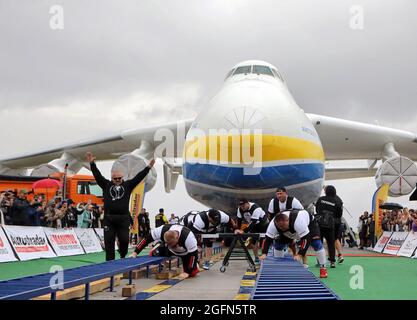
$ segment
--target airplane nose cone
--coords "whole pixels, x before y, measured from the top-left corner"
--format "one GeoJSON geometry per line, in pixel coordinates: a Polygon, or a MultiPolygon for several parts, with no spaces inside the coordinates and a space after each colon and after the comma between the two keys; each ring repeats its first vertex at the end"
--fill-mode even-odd
{"type": "Polygon", "coordinates": [[[240,129],[238,130],[247,129],[259,129],[263,128],[268,120],[266,116],[258,109],[250,106],[240,106],[242,107],[237,107],[231,110],[225,114],[224,119],[225,129],[240,129]]]}

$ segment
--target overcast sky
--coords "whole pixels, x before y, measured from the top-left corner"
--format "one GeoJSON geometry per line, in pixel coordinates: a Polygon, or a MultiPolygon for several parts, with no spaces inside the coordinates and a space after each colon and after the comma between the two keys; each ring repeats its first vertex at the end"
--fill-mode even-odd
{"type": "MultiPolygon", "coordinates": [[[[0,126],[2,155],[13,154],[99,135],[114,131],[194,117],[222,84],[224,76],[234,64],[247,59],[267,60],[280,70],[297,102],[304,111],[389,126],[417,132],[417,1],[413,0],[314,0],[255,0],[215,0],[77,1],[26,1],[0,0],[0,126]],[[64,9],[64,30],[50,29],[50,7],[56,3],[64,9]],[[352,5],[362,5],[364,12],[364,30],[353,30],[350,26],[352,5]]],[[[335,184],[353,215],[370,208],[370,199],[375,187],[373,179],[360,179],[335,184]]],[[[175,193],[165,196],[161,179],[146,199],[146,206],[153,211],[162,206],[181,213],[201,206],[190,199],[185,193],[182,179],[175,193]]],[[[111,167],[103,163],[103,171],[111,167]]]]}

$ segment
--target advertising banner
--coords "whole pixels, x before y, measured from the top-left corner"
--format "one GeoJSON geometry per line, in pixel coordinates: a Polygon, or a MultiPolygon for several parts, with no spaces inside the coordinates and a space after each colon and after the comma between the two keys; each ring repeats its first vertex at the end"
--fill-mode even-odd
{"type": "Polygon", "coordinates": [[[102,252],[103,250],[101,246],[100,242],[96,234],[93,229],[89,228],[85,229],[86,228],[74,228],[74,230],[85,252],[88,253],[102,252]]]}
{"type": "Polygon", "coordinates": [[[388,184],[385,184],[378,188],[374,194],[372,201],[372,211],[374,215],[375,223],[375,234],[378,238],[382,233],[382,220],[383,216],[382,215],[383,209],[379,208],[379,206],[385,203],[388,198],[389,186],[388,184]]]}
{"type": "Polygon", "coordinates": [[[8,240],[3,230],[0,225],[0,262],[6,262],[17,261],[17,259],[14,254],[13,250],[10,245],[8,240]]]}
{"type": "Polygon", "coordinates": [[[94,230],[103,249],[105,248],[104,243],[104,229],[102,228],[95,228],[92,230],[94,230]]]}
{"type": "Polygon", "coordinates": [[[377,243],[373,249],[373,251],[381,253],[384,249],[390,238],[391,238],[392,232],[386,231],[385,230],[380,238],[379,238],[377,243]]]}
{"type": "MultiPolygon", "coordinates": [[[[104,236],[104,229],[102,228],[94,228],[94,232],[95,231],[98,238],[103,249],[105,249],[104,236]]],[[[118,249],[117,238],[116,237],[115,248],[117,251],[118,249]]]]}
{"type": "Polygon", "coordinates": [[[74,230],[72,229],[62,229],[48,228],[44,228],[44,231],[49,241],[57,256],[68,256],[84,254],[84,251],[78,238],[74,230]]]}
{"type": "Polygon", "coordinates": [[[383,253],[389,254],[396,255],[405,241],[406,237],[408,236],[408,232],[394,232],[391,236],[391,237],[385,247],[383,253]]]}
{"type": "Polygon", "coordinates": [[[42,227],[35,227],[13,226],[5,225],[3,228],[15,252],[20,260],[29,260],[41,258],[47,258],[56,257],[56,255],[50,246],[44,231],[42,227]]]}
{"type": "Polygon", "coordinates": [[[396,255],[408,257],[412,257],[417,247],[417,233],[409,232],[409,233],[402,246],[396,255]]]}
{"type": "Polygon", "coordinates": [[[143,203],[145,191],[145,180],[142,181],[142,182],[138,184],[132,192],[131,194],[130,203],[130,210],[133,222],[133,225],[130,231],[131,234],[138,234],[139,230],[138,221],[138,216],[143,206],[143,203]]]}

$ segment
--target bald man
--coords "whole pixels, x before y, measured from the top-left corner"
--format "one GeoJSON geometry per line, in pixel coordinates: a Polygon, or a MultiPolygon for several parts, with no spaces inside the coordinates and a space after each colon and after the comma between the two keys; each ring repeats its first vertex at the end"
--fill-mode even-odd
{"type": "Polygon", "coordinates": [[[128,252],[129,234],[129,229],[131,218],[129,210],[129,203],[131,192],[146,176],[156,161],[152,159],[147,167],[130,180],[123,181],[123,172],[116,170],[111,172],[111,181],[104,178],[98,169],[95,163],[95,158],[91,152],[87,152],[86,156],[87,160],[90,164],[91,170],[97,183],[103,189],[104,213],[104,237],[106,256],[106,261],[115,260],[115,241],[116,235],[119,242],[119,250],[121,258],[125,258],[128,252]]]}
{"type": "Polygon", "coordinates": [[[196,237],[190,229],[184,226],[177,224],[172,225],[168,224],[164,225],[152,230],[151,233],[138,244],[131,256],[132,257],[136,258],[138,255],[148,244],[158,240],[162,242],[162,244],[158,249],[161,256],[166,256],[168,257],[173,255],[182,258],[183,272],[179,277],[184,279],[190,277],[194,277],[199,272],[198,263],[198,249],[196,237]]]}

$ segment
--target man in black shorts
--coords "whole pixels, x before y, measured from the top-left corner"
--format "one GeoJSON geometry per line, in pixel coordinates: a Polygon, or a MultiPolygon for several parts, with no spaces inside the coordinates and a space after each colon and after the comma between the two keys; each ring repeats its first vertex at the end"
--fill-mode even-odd
{"type": "Polygon", "coordinates": [[[285,211],[276,215],[274,219],[270,222],[266,232],[264,245],[263,246],[261,260],[265,259],[267,255],[270,246],[275,239],[276,243],[274,251],[274,257],[284,257],[284,249],[286,248],[295,241],[298,241],[299,245],[299,251],[294,257],[294,259],[299,260],[304,259],[310,244],[316,252],[317,259],[320,265],[320,278],[327,278],[327,271],[325,266],[326,260],[326,255],[320,236],[319,226],[312,215],[305,210],[292,210],[290,211],[285,211]]]}
{"type": "Polygon", "coordinates": [[[158,248],[159,256],[166,256],[168,257],[174,255],[180,257],[182,260],[183,268],[183,272],[179,277],[183,279],[190,277],[194,277],[199,272],[198,263],[198,250],[196,237],[188,228],[178,224],[170,225],[172,224],[166,224],[164,225],[152,230],[150,234],[139,243],[130,257],[136,258],[141,251],[150,243],[157,241],[161,241],[162,245],[158,248]]]}

